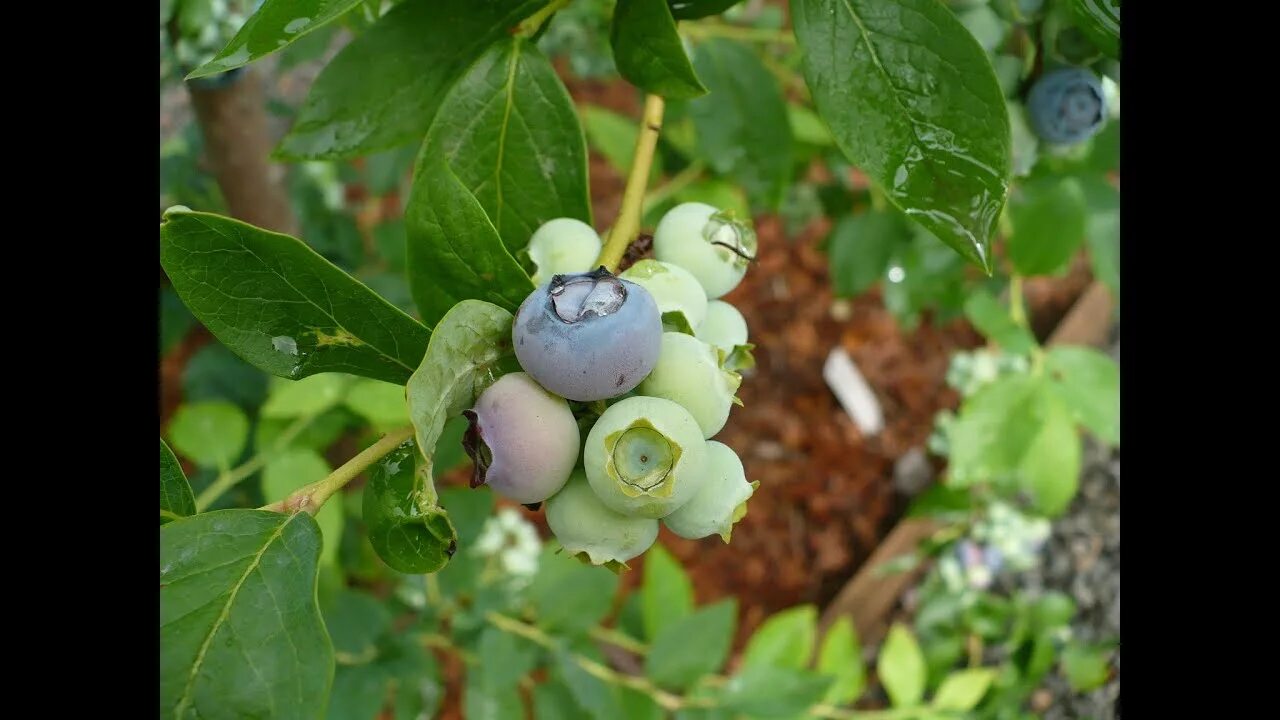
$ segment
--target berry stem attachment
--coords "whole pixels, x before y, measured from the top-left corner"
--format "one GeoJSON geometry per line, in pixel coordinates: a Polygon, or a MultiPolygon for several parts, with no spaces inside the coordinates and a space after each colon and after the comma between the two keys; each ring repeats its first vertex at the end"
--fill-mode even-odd
{"type": "Polygon", "coordinates": [[[282,501],[264,506],[260,509],[291,514],[303,511],[316,513],[329,498],[370,466],[414,436],[414,426],[406,426],[389,433],[344,464],[322,480],[305,486],[295,491],[282,501]]]}
{"type": "Polygon", "coordinates": [[[665,105],[662,97],[650,94],[646,96],[641,124],[636,144],[633,162],[623,195],[619,217],[609,232],[596,265],[605,267],[612,272],[616,272],[628,246],[635,240],[640,229],[641,213],[653,158],[662,124],[665,105]]]}

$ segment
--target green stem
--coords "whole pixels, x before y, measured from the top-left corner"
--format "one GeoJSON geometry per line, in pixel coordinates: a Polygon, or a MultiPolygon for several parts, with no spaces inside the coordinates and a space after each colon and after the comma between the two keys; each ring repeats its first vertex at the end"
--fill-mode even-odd
{"type": "Polygon", "coordinates": [[[530,37],[537,32],[550,16],[562,9],[569,4],[570,0],[554,0],[547,5],[520,23],[515,33],[519,37],[525,38],[530,37]]]}
{"type": "Polygon", "coordinates": [[[265,506],[260,509],[278,512],[296,513],[302,511],[317,512],[330,497],[371,465],[394,450],[414,435],[414,426],[407,426],[388,433],[376,443],[355,456],[325,478],[301,488],[282,501],[265,506]]]}
{"type": "Polygon", "coordinates": [[[633,162],[623,196],[619,217],[610,231],[596,265],[605,267],[612,272],[616,270],[628,246],[635,240],[640,228],[642,203],[646,191],[653,158],[663,118],[664,100],[660,95],[646,95],[642,121],[636,143],[633,162]]]}
{"type": "Polygon", "coordinates": [[[298,418],[283,431],[267,451],[260,452],[238,467],[221,473],[209,487],[204,490],[196,500],[196,512],[202,512],[212,505],[220,497],[241,482],[251,476],[263,467],[288,445],[317,418],[319,414],[308,414],[298,418]]]}
{"type": "Polygon", "coordinates": [[[791,31],[757,28],[751,28],[719,23],[683,23],[680,28],[682,32],[692,38],[701,39],[719,37],[751,42],[776,43],[790,45],[796,45],[795,35],[791,31]]]}
{"type": "Polygon", "coordinates": [[[705,170],[705,164],[698,159],[689,164],[686,168],[671,178],[667,182],[655,189],[644,198],[641,211],[641,217],[645,216],[655,208],[686,187],[700,178],[705,170]]]}
{"type": "Polygon", "coordinates": [[[593,626],[589,633],[592,638],[597,640],[640,655],[646,655],[649,649],[647,645],[634,639],[627,635],[614,629],[601,626],[593,626]]]}
{"type": "Polygon", "coordinates": [[[1009,288],[1010,302],[1010,317],[1014,323],[1024,328],[1028,328],[1023,295],[1023,279],[1021,275],[1015,273],[1011,275],[1009,288]]]}

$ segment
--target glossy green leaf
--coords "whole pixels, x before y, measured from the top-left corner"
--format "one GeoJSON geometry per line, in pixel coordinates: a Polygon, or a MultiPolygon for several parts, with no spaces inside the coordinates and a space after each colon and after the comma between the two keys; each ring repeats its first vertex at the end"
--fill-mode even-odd
{"type": "Polygon", "coordinates": [[[586,142],[573,102],[549,61],[530,40],[516,37],[503,40],[489,48],[454,84],[435,115],[417,162],[419,170],[443,157],[461,184],[475,197],[511,254],[525,247],[536,228],[553,218],[570,217],[591,223],[591,210],[588,191],[586,142]]]}
{"type": "Polygon", "coordinates": [[[1120,194],[1117,188],[1100,176],[1087,176],[1080,178],[1088,213],[1085,234],[1093,275],[1111,290],[1115,299],[1120,297],[1120,194]]]}
{"type": "Polygon", "coordinates": [[[700,81],[686,54],[670,8],[665,0],[618,0],[614,10],[610,32],[610,41],[617,70],[627,81],[646,92],[670,99],[687,99],[706,95],[707,89],[700,81]]]}
{"type": "Polygon", "coordinates": [[[641,609],[646,638],[655,640],[667,626],[674,624],[690,614],[694,608],[694,598],[691,580],[679,563],[661,544],[654,544],[646,554],[644,560],[644,580],[640,592],[641,609]]]}
{"type": "Polygon", "coordinates": [[[188,79],[212,75],[246,65],[281,49],[341,16],[359,4],[360,0],[265,0],[248,19],[226,46],[211,60],[189,74],[188,79]]]}
{"type": "Polygon", "coordinates": [[[771,616],[754,631],[743,652],[742,665],[781,668],[803,668],[808,666],[813,654],[816,640],[817,610],[815,606],[806,604],[786,609],[771,616]]]}
{"type": "Polygon", "coordinates": [[[457,549],[457,535],[446,511],[439,506],[431,472],[430,460],[419,465],[420,457],[412,441],[407,441],[372,467],[363,493],[362,508],[370,542],[380,558],[396,572],[411,574],[434,573],[444,567],[457,549]]]}
{"type": "Polygon", "coordinates": [[[582,633],[601,621],[609,613],[619,582],[618,576],[604,568],[587,565],[565,554],[553,543],[548,543],[540,554],[538,571],[526,592],[539,626],[564,634],[582,633]]]}
{"type": "Polygon", "coordinates": [[[816,668],[819,673],[834,677],[834,681],[824,696],[824,702],[834,705],[845,705],[851,703],[861,695],[865,687],[866,680],[860,644],[854,627],[849,616],[841,616],[829,629],[824,637],[819,651],[816,668]]]}
{"type": "Polygon", "coordinates": [[[996,670],[989,668],[975,668],[957,671],[946,677],[937,691],[931,704],[936,709],[966,711],[973,709],[987,692],[996,676],[996,670]]]}
{"type": "Polygon", "coordinates": [[[972,292],[965,304],[965,314],[968,319],[984,336],[1000,345],[1001,349],[1007,352],[1017,354],[1026,354],[1037,345],[1035,338],[1027,328],[1014,322],[1005,306],[985,290],[977,289],[972,292]]]}
{"type": "Polygon", "coordinates": [[[923,698],[926,676],[926,669],[924,657],[916,638],[907,627],[896,622],[889,631],[877,661],[877,672],[880,680],[894,707],[905,707],[918,705],[923,698]]]}
{"type": "Polygon", "coordinates": [[[214,468],[226,468],[241,456],[247,443],[249,432],[249,420],[237,406],[225,401],[208,401],[180,406],[171,421],[168,430],[169,441],[178,452],[200,466],[214,468]]]}
{"type": "Polygon", "coordinates": [[[667,0],[673,16],[676,20],[697,19],[720,14],[732,7],[742,2],[742,0],[667,0]]]}
{"type": "Polygon", "coordinates": [[[171,208],[161,226],[161,264],[184,302],[215,336],[248,362],[269,373],[294,380],[318,373],[338,371],[399,383],[405,382],[422,357],[430,333],[425,328],[294,238],[264,230],[226,217],[171,208]]]}
{"type": "Polygon", "coordinates": [[[745,667],[727,682],[723,691],[722,702],[726,708],[744,713],[754,718],[789,718],[798,715],[821,700],[832,683],[832,678],[807,671],[798,669],[752,665],[745,667]]]}
{"type": "Polygon", "coordinates": [[[534,288],[528,276],[506,247],[478,199],[467,189],[441,157],[419,167],[406,209],[407,257],[411,287],[414,299],[424,320],[430,324],[436,323],[460,301],[468,299],[483,300],[513,312],[534,288]]]}
{"type": "Polygon", "coordinates": [[[791,16],[798,42],[804,53],[804,74],[816,105],[845,155],[884,189],[890,201],[968,259],[990,270],[990,239],[1007,196],[1010,167],[1010,127],[1003,95],[986,52],[947,7],[935,0],[791,0],[791,16]]]}
{"type": "MultiPolygon", "coordinates": [[[[634,155],[636,142],[639,130],[636,120],[595,105],[585,105],[580,108],[583,127],[590,147],[600,153],[619,175],[624,177],[629,173],[634,155]]],[[[651,163],[650,183],[662,176],[662,155],[656,152],[651,163]]]]}
{"type": "Polygon", "coordinates": [[[409,421],[405,388],[400,385],[373,380],[362,379],[352,383],[344,398],[344,402],[347,407],[376,427],[386,428],[406,425],[409,421]]]}
{"type": "Polygon", "coordinates": [[[1113,59],[1119,59],[1120,45],[1120,0],[1067,0],[1066,4],[1076,25],[1098,48],[1113,59]]]}
{"type": "Polygon", "coordinates": [[[288,515],[258,510],[219,510],[175,521],[160,528],[160,717],[172,718],[237,719],[247,717],[311,720],[324,713],[334,668],[333,650],[316,603],[316,573],[321,547],[320,529],[308,513],[288,515]]]}
{"type": "MultiPolygon", "coordinates": [[[[327,461],[313,450],[302,448],[291,448],[272,458],[262,470],[262,491],[265,502],[270,503],[282,501],[294,491],[306,485],[324,479],[332,470],[327,461]]],[[[336,562],[345,523],[340,494],[330,499],[314,516],[324,539],[320,563],[325,564],[336,562]]]]}
{"type": "Polygon", "coordinates": [[[710,92],[705,96],[689,102],[688,109],[697,133],[696,151],[716,173],[732,177],[743,186],[754,204],[775,210],[781,201],[791,172],[793,156],[793,137],[785,100],[775,77],[766,69],[753,49],[734,41],[717,38],[700,43],[694,51],[694,66],[710,92]]]}
{"type": "Polygon", "coordinates": [[[492,691],[499,691],[517,687],[520,679],[533,669],[538,659],[538,648],[528,641],[495,627],[487,627],[481,634],[479,639],[477,653],[485,687],[492,691]]]}
{"type": "Polygon", "coordinates": [[[1030,494],[1038,510],[1047,515],[1056,515],[1068,506],[1077,489],[1080,460],[1080,442],[1071,413],[1045,379],[1033,376],[1015,375],[1004,377],[984,387],[966,401],[950,433],[951,454],[948,483],[962,487],[977,482],[1011,479],[1030,494]]]}
{"type": "Polygon", "coordinates": [[[1072,689],[1077,692],[1086,692],[1104,685],[1110,677],[1110,655],[1111,647],[1107,645],[1092,645],[1077,641],[1068,644],[1062,653],[1061,666],[1072,689]]]}
{"type": "Polygon", "coordinates": [[[679,690],[690,688],[704,676],[717,672],[725,663],[733,640],[737,609],[736,601],[731,598],[704,607],[674,622],[665,625],[654,640],[644,662],[645,674],[659,686],[679,690]]]}
{"type": "Polygon", "coordinates": [[[372,662],[378,655],[378,643],[382,636],[391,629],[392,617],[385,604],[366,592],[343,587],[321,611],[334,648],[336,662],[340,665],[355,665],[372,662]]]}
{"type": "Polygon", "coordinates": [[[1078,180],[1073,177],[1045,176],[1020,185],[1011,197],[1009,215],[1013,228],[1008,244],[1009,257],[1019,273],[1026,275],[1048,274],[1057,271],[1069,261],[1084,239],[1086,228],[1086,203],[1084,193],[1078,180]]]}
{"type": "Polygon", "coordinates": [[[1090,430],[1102,441],[1117,446],[1120,441],[1120,372],[1117,363],[1109,356],[1092,348],[1071,346],[1060,346],[1051,349],[1046,356],[1046,369],[1053,382],[1051,386],[1070,410],[1076,421],[1090,430]]]}
{"type": "Polygon", "coordinates": [[[835,294],[844,297],[851,297],[862,293],[884,277],[889,262],[894,252],[910,241],[910,229],[901,215],[894,211],[870,211],[842,218],[833,230],[829,240],[830,271],[835,294]]]}
{"type": "Polygon", "coordinates": [[[495,689],[486,686],[483,680],[483,672],[474,671],[467,673],[466,681],[463,693],[463,716],[469,720],[507,720],[524,717],[523,705],[518,689],[514,687],[495,689]]]}
{"type": "Polygon", "coordinates": [[[263,418],[286,419],[307,415],[318,415],[341,402],[350,384],[350,377],[341,373],[320,373],[295,381],[277,379],[273,382],[269,395],[260,412],[263,418]]]}
{"type": "Polygon", "coordinates": [[[162,438],[160,444],[160,525],[171,521],[195,514],[196,510],[194,497],[189,483],[176,457],[162,438]]]}
{"type": "Polygon", "coordinates": [[[544,0],[405,0],[391,9],[372,26],[344,47],[316,78],[289,134],[283,139],[276,153],[288,159],[339,159],[387,149],[421,138],[431,123],[447,88],[486,48],[507,35],[523,20],[548,3],[544,0]]]}
{"type": "MultiPolygon", "coordinates": [[[[593,718],[618,718],[621,711],[617,689],[614,685],[605,682],[595,675],[587,671],[566,649],[555,653],[555,666],[558,676],[568,688],[579,706],[593,718]]],[[[606,663],[595,645],[580,645],[571,649],[574,654],[585,657],[602,666],[606,663]]]]}

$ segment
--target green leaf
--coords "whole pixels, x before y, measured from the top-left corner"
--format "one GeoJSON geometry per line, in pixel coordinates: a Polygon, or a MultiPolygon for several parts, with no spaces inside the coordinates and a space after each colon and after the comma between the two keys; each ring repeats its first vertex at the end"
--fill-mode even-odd
{"type": "Polygon", "coordinates": [[[533,670],[538,659],[539,649],[527,641],[495,627],[487,627],[481,634],[478,645],[478,661],[484,685],[488,690],[495,692],[517,687],[520,679],[533,670]]]}
{"type": "Polygon", "coordinates": [[[321,539],[318,526],[308,513],[288,515],[258,510],[218,510],[170,523],[160,528],[160,716],[176,718],[199,717],[211,720],[257,717],[312,719],[324,712],[333,675],[333,651],[316,603],[316,581],[321,539]]]}
{"type": "Polygon", "coordinates": [[[1120,0],[1069,0],[1066,4],[1077,27],[1088,36],[1097,47],[1113,59],[1119,59],[1120,45],[1120,0]]]}
{"type": "MultiPolygon", "coordinates": [[[[664,720],[666,715],[663,709],[649,695],[634,689],[624,687],[619,690],[619,700],[622,707],[622,717],[626,720],[664,720]]],[[[539,720],[544,716],[538,715],[539,720]]]]}
{"type": "Polygon", "coordinates": [[[376,427],[385,428],[403,426],[409,422],[405,388],[400,385],[373,380],[361,379],[352,384],[343,399],[347,407],[376,427]]]}
{"type": "Polygon", "coordinates": [[[627,81],[646,92],[670,99],[688,99],[706,95],[707,89],[700,82],[686,54],[670,8],[665,0],[618,0],[614,10],[610,32],[610,41],[617,70],[627,81]]]}
{"type": "Polygon", "coordinates": [[[990,239],[1007,196],[1011,146],[1009,120],[1000,86],[985,51],[945,5],[935,0],[791,0],[791,15],[798,42],[804,53],[804,74],[816,105],[845,155],[884,189],[890,201],[968,259],[990,271],[990,239]]]}
{"type": "Polygon", "coordinates": [[[1008,240],[1008,254],[1018,272],[1025,275],[1050,274],[1064,266],[1071,258],[1084,238],[1086,229],[1086,201],[1080,182],[1073,177],[1046,176],[1031,180],[1017,188],[1011,198],[1009,217],[1014,230],[1008,240]]]}
{"type": "Polygon", "coordinates": [[[916,639],[909,629],[900,623],[895,623],[890,629],[877,661],[877,672],[880,680],[894,707],[905,707],[918,705],[922,700],[925,687],[926,671],[924,656],[916,639]]]}
{"type": "Polygon", "coordinates": [[[187,80],[215,74],[246,65],[281,49],[341,16],[357,5],[361,0],[265,0],[249,18],[225,47],[213,58],[188,75],[187,80]]]}
{"type": "Polygon", "coordinates": [[[671,9],[673,16],[676,20],[697,19],[720,14],[743,1],[741,0],[667,0],[668,4],[671,9]]]}
{"type": "MultiPolygon", "coordinates": [[[[566,649],[556,652],[556,666],[557,673],[567,687],[579,706],[594,718],[617,718],[621,710],[616,686],[607,683],[584,669],[570,654],[566,649]]],[[[603,659],[594,645],[574,647],[575,653],[603,665],[603,659]]]]}
{"type": "Polygon", "coordinates": [[[830,269],[834,290],[838,296],[847,297],[855,296],[868,289],[883,277],[894,251],[910,241],[910,229],[898,212],[870,210],[864,213],[843,217],[833,230],[829,241],[830,269]]]}
{"type": "Polygon", "coordinates": [[[747,46],[726,39],[716,38],[700,43],[694,53],[694,65],[711,93],[688,103],[688,110],[695,126],[698,140],[696,150],[712,169],[719,174],[733,177],[743,186],[754,204],[775,210],[781,201],[792,169],[793,137],[785,100],[774,76],[764,67],[757,53],[747,46]]]}
{"type": "MultiPolygon", "coordinates": [[[[702,608],[691,614],[664,626],[655,639],[644,661],[645,674],[660,686],[678,690],[690,688],[704,676],[714,673],[722,667],[728,655],[733,639],[737,607],[735,599],[731,598],[702,608]]],[[[646,556],[646,568],[650,559],[646,556]]]]}
{"type": "Polygon", "coordinates": [[[969,297],[965,304],[965,314],[968,319],[984,336],[1000,345],[1004,351],[1015,354],[1025,354],[1038,345],[1034,337],[1027,328],[1014,322],[1006,308],[993,296],[984,290],[976,289],[969,297]]]}
{"type": "Polygon", "coordinates": [[[507,249],[478,199],[467,189],[442,158],[435,158],[433,162],[419,167],[406,209],[407,259],[413,296],[424,321],[434,324],[460,301],[468,299],[484,300],[513,312],[534,288],[527,274],[507,249]]]}
{"type": "Polygon", "coordinates": [[[362,510],[370,542],[380,558],[396,572],[411,574],[435,573],[444,567],[457,549],[457,535],[446,511],[439,506],[431,474],[430,459],[419,465],[420,457],[412,441],[407,441],[374,465],[363,493],[362,510]]]}
{"type": "Polygon", "coordinates": [[[573,102],[549,61],[530,40],[518,37],[502,40],[488,49],[454,85],[441,104],[419,155],[418,171],[443,157],[461,184],[475,197],[511,254],[525,247],[534,231],[552,218],[569,217],[591,224],[591,209],[588,192],[586,143],[573,102]]]}
{"type": "Polygon", "coordinates": [[[342,588],[323,610],[324,621],[333,645],[336,660],[339,665],[352,665],[372,662],[378,655],[378,640],[391,629],[392,617],[385,605],[372,595],[358,590],[342,588]]]}
{"type": "Polygon", "coordinates": [[[162,287],[159,292],[160,314],[160,354],[165,355],[180,343],[195,324],[195,318],[185,306],[171,287],[162,287]]]}
{"type": "Polygon", "coordinates": [[[609,613],[619,582],[618,576],[602,567],[586,565],[568,556],[555,543],[547,543],[540,556],[538,570],[527,591],[527,597],[540,627],[566,634],[582,633],[600,622],[609,613]]]}
{"type": "Polygon", "coordinates": [[[377,664],[343,665],[339,663],[335,669],[332,690],[325,718],[329,720],[375,720],[382,710],[386,700],[389,677],[385,669],[377,664]]]}
{"type": "Polygon", "coordinates": [[[644,579],[640,594],[641,610],[646,637],[651,640],[656,639],[666,627],[676,623],[690,614],[694,608],[694,598],[691,580],[676,559],[660,544],[656,544],[645,554],[644,579]]]}
{"type": "Polygon", "coordinates": [[[161,264],[184,302],[218,339],[251,364],[269,373],[295,380],[321,372],[338,371],[399,383],[405,382],[421,358],[429,336],[427,329],[327,261],[297,239],[257,228],[226,217],[171,207],[161,226],[161,264]]]}
{"type": "Polygon", "coordinates": [[[834,682],[827,691],[823,699],[825,703],[838,706],[850,704],[861,695],[865,687],[866,680],[861,648],[856,631],[849,616],[842,616],[828,629],[820,648],[816,668],[819,673],[834,677],[834,682]]]}
{"type": "Polygon", "coordinates": [[[1061,667],[1073,690],[1077,692],[1086,692],[1100,687],[1106,683],[1110,676],[1110,653],[1112,648],[1110,644],[1094,645],[1071,641],[1062,652],[1061,667]]]}
{"type": "Polygon", "coordinates": [[[297,381],[277,380],[273,383],[268,397],[261,410],[262,418],[287,419],[307,415],[318,415],[339,403],[342,399],[348,387],[350,378],[342,373],[319,373],[297,381]]]}
{"type": "Polygon", "coordinates": [[[726,683],[722,700],[725,707],[758,718],[781,718],[792,717],[804,711],[821,700],[832,683],[831,678],[803,670],[762,665],[745,667],[726,683]]]}
{"type": "Polygon", "coordinates": [[[960,488],[979,482],[1012,478],[1030,493],[1037,507],[1047,515],[1057,514],[1068,505],[1077,488],[1081,446],[1070,412],[1042,377],[1013,375],[1001,378],[984,387],[966,401],[950,433],[951,454],[948,483],[960,488]]]}
{"type": "Polygon", "coordinates": [[[1092,348],[1061,345],[1050,350],[1046,357],[1046,369],[1052,381],[1051,386],[1070,410],[1075,420],[1108,444],[1118,445],[1120,441],[1120,373],[1118,365],[1111,357],[1092,348]]]}
{"type": "Polygon", "coordinates": [[[806,604],[784,610],[771,616],[755,630],[744,649],[741,662],[744,667],[753,666],[800,669],[808,666],[813,654],[816,640],[817,610],[813,605],[806,604]]]}
{"type": "Polygon", "coordinates": [[[1112,292],[1114,297],[1119,298],[1120,289],[1120,194],[1118,189],[1101,176],[1092,175],[1079,178],[1089,214],[1086,223],[1085,236],[1094,277],[1106,285],[1112,292]]]}
{"type": "Polygon", "coordinates": [[[539,720],[591,720],[591,716],[581,709],[566,685],[559,682],[550,681],[537,684],[533,690],[533,717],[539,720]]]}
{"type": "Polygon", "coordinates": [[[1040,633],[1046,633],[1051,632],[1067,625],[1076,613],[1076,606],[1074,600],[1064,593],[1051,591],[1038,598],[1030,608],[1030,619],[1033,630],[1040,633]]]}
{"type": "Polygon", "coordinates": [[[194,496],[189,483],[177,459],[164,440],[160,438],[160,525],[164,524],[196,513],[194,496]]]}
{"type": "Polygon", "coordinates": [[[168,432],[169,440],[176,451],[201,466],[223,469],[240,457],[245,448],[249,433],[249,420],[237,406],[225,401],[208,401],[180,406],[170,423],[168,432]]]}
{"type": "Polygon", "coordinates": [[[973,709],[987,692],[996,676],[996,670],[989,668],[977,668],[957,671],[946,677],[933,698],[932,707],[939,710],[952,710],[967,711],[973,709]]]}
{"type": "Polygon", "coordinates": [[[522,20],[546,5],[548,0],[405,0],[391,9],[371,27],[345,46],[317,77],[288,135],[283,139],[276,153],[287,159],[335,159],[352,157],[391,148],[423,137],[449,85],[493,43],[507,36],[522,20]]]}
{"type": "MultiPolygon", "coordinates": [[[[593,105],[583,105],[580,110],[585,133],[590,146],[600,153],[613,168],[622,176],[626,176],[631,167],[639,130],[634,120],[604,108],[593,105]]],[[[661,176],[662,158],[661,154],[655,154],[651,166],[649,182],[651,183],[661,176]]]]}
{"type": "Polygon", "coordinates": [[[787,103],[787,109],[788,119],[791,127],[793,136],[797,142],[818,147],[825,147],[834,145],[834,140],[827,126],[818,115],[806,107],[792,103],[787,103]]]}
{"type": "MultiPolygon", "coordinates": [[[[282,501],[294,491],[306,485],[324,479],[332,470],[327,461],[312,449],[294,448],[285,451],[271,460],[264,468],[262,474],[262,491],[265,502],[270,503],[282,501]]],[[[328,500],[314,516],[321,531],[323,540],[321,564],[336,563],[345,521],[341,501],[343,497],[339,495],[328,500]]]]}
{"type": "Polygon", "coordinates": [[[463,693],[463,716],[469,720],[507,720],[524,717],[524,709],[518,689],[514,687],[497,690],[489,688],[483,682],[483,672],[467,672],[466,684],[463,693]]]}

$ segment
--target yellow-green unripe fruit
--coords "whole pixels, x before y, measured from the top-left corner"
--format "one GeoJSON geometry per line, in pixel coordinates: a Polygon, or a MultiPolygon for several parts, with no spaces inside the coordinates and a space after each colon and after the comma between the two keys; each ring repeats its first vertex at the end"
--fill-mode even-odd
{"type": "Polygon", "coordinates": [[[547,281],[554,275],[585,272],[592,269],[600,253],[602,245],[600,237],[590,225],[574,218],[556,218],[541,225],[530,238],[527,252],[537,267],[531,278],[535,286],[547,281]]]}
{"type": "Polygon", "coordinates": [[[688,202],[676,206],[665,214],[655,229],[653,239],[654,255],[660,261],[676,265],[690,272],[704,288],[706,296],[711,299],[719,298],[734,289],[741,281],[751,260],[756,256],[758,245],[756,234],[749,224],[735,219],[731,214],[704,203],[688,202]]]}
{"type": "Polygon", "coordinates": [[[675,534],[688,539],[699,539],[718,533],[727,544],[730,540],[732,526],[747,513],[747,502],[753,494],[758,482],[747,483],[743,466],[737,454],[730,447],[715,441],[708,441],[707,446],[708,452],[707,477],[701,489],[691,500],[663,519],[663,523],[675,534]]]}
{"type": "Polygon", "coordinates": [[[707,310],[707,297],[698,280],[687,270],[679,266],[650,259],[637,262],[618,276],[643,287],[654,297],[665,322],[669,313],[678,312],[683,313],[691,331],[696,328],[705,320],[707,310]]]}
{"type": "Polygon", "coordinates": [[[676,332],[664,332],[658,362],[636,389],[640,394],[670,400],[684,407],[698,423],[704,438],[713,437],[725,426],[742,376],[723,368],[724,353],[693,336],[676,332]]]}
{"type": "Polygon", "coordinates": [[[624,515],[657,519],[668,515],[694,496],[703,482],[707,452],[706,443],[698,423],[688,411],[673,401],[654,397],[634,396],[622,400],[611,406],[600,416],[588,435],[584,451],[584,466],[591,488],[606,506],[624,515]]]}
{"type": "Polygon", "coordinates": [[[604,505],[592,489],[584,472],[580,469],[573,473],[565,486],[546,502],[546,519],[549,527],[563,548],[572,555],[586,558],[593,564],[619,569],[629,560],[642,554],[655,542],[659,531],[659,522],[655,519],[622,515],[604,505]]]}
{"type": "Polygon", "coordinates": [[[707,343],[721,349],[727,354],[732,352],[735,347],[746,344],[748,339],[748,329],[744,318],[734,306],[721,300],[712,300],[708,302],[706,316],[703,322],[696,329],[696,336],[707,343]]]}

